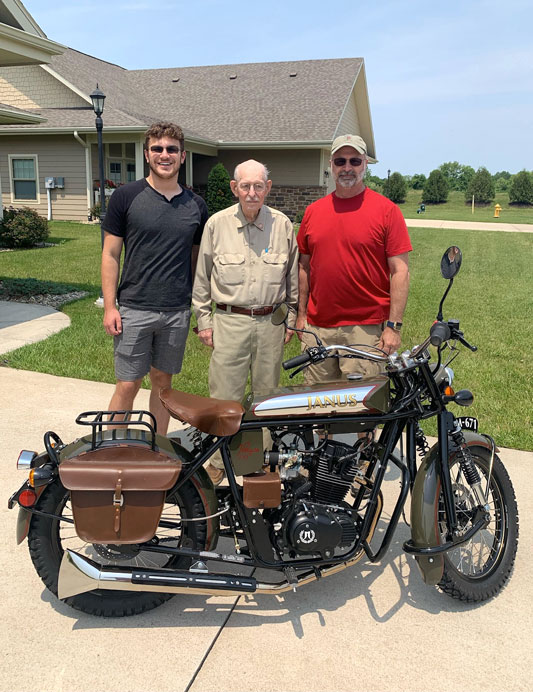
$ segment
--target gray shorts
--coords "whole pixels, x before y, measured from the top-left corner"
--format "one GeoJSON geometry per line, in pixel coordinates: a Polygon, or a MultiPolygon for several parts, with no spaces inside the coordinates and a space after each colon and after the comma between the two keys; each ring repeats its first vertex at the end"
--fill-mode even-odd
{"type": "Polygon", "coordinates": [[[181,369],[187,336],[189,331],[190,309],[172,312],[165,312],[142,310],[121,306],[119,310],[122,321],[122,333],[114,338],[115,375],[118,380],[133,381],[140,379],[149,372],[151,366],[163,372],[170,374],[179,373],[181,369]]]}

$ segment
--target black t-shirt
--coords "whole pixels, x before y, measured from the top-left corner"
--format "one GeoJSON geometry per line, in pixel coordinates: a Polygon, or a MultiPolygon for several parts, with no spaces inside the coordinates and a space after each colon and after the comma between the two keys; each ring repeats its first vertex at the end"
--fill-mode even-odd
{"type": "Polygon", "coordinates": [[[192,287],[191,264],[192,244],[199,245],[204,226],[208,216],[207,207],[203,199],[189,190],[184,189],[170,200],[152,188],[144,178],[118,188],[111,197],[102,226],[103,230],[124,239],[125,252],[122,272],[117,295],[120,305],[147,310],[174,311],[190,307],[192,287]]]}

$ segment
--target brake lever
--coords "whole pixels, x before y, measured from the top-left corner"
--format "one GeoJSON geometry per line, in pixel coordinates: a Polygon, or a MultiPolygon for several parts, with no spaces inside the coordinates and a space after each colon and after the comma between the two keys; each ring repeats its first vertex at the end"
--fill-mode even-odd
{"type": "Polygon", "coordinates": [[[473,352],[476,352],[478,349],[478,347],[470,344],[464,337],[462,334],[461,335],[457,335],[457,340],[466,347],[473,352]]]}

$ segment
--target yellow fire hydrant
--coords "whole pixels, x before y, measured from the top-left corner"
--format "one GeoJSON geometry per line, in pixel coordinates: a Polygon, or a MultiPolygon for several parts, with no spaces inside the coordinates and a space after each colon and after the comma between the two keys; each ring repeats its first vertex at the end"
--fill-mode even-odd
{"type": "Polygon", "coordinates": [[[502,208],[500,204],[498,203],[497,203],[494,208],[494,218],[499,218],[500,212],[502,208]]]}

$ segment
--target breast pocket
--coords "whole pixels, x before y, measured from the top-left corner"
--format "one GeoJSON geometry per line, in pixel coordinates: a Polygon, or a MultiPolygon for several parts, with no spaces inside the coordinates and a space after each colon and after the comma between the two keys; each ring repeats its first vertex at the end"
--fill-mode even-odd
{"type": "Polygon", "coordinates": [[[236,285],[244,283],[245,273],[245,260],[244,255],[238,254],[224,254],[218,256],[219,274],[221,283],[225,285],[236,285]]]}
{"type": "Polygon", "coordinates": [[[266,281],[270,284],[279,285],[285,281],[288,259],[287,255],[279,253],[266,253],[262,255],[262,260],[264,264],[264,273],[266,281]]]}

